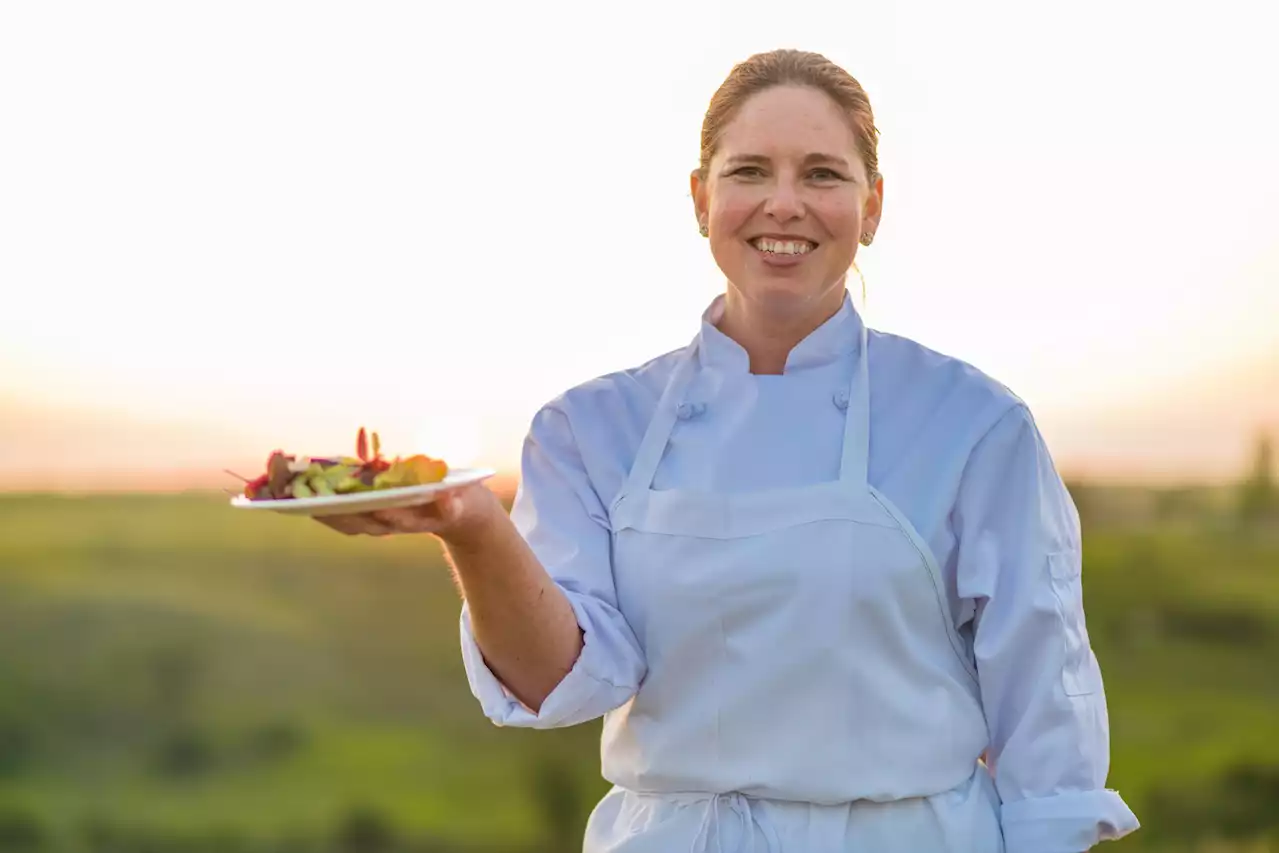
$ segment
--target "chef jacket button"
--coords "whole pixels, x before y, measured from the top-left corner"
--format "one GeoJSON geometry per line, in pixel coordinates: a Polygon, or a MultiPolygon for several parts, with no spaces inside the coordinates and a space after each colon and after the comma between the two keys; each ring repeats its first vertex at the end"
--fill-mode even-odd
{"type": "Polygon", "coordinates": [[[683,402],[677,408],[677,417],[682,420],[688,420],[702,414],[706,407],[705,403],[697,402],[683,402]]]}

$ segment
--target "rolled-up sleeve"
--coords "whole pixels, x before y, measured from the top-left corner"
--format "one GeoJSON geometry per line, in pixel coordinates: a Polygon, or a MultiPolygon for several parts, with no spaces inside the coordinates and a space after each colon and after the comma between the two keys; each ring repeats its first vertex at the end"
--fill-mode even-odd
{"type": "Polygon", "coordinates": [[[974,651],[991,744],[987,759],[1002,803],[1002,823],[1007,853],[1080,853],[1102,841],[1119,838],[1138,828],[1138,820],[1116,791],[1105,788],[1109,767],[1109,723],[1101,673],[1087,634],[1081,594],[1081,540],[1078,514],[1029,411],[1020,403],[1002,417],[976,447],[964,472],[954,518],[958,538],[957,587],[961,597],[975,600],[974,651]]]}
{"type": "Polygon", "coordinates": [[[583,648],[573,667],[535,713],[517,700],[488,667],[473,634],[469,610],[464,602],[460,621],[463,660],[470,687],[488,718],[498,725],[543,728],[568,726],[596,719],[634,697],[646,668],[638,642],[618,607],[611,562],[611,538],[606,511],[589,478],[567,417],[559,408],[549,404],[534,419],[523,446],[520,484],[512,511],[513,522],[570,603],[583,633],[583,648]]]}

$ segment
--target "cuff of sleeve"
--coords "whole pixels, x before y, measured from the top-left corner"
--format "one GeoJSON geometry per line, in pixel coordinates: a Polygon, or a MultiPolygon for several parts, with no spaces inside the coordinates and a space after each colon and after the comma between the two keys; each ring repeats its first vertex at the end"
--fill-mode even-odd
{"type": "Polygon", "coordinates": [[[567,725],[577,722],[582,710],[602,688],[614,693],[618,688],[606,674],[610,672],[608,656],[598,640],[595,622],[588,606],[578,594],[565,591],[583,633],[583,648],[570,671],[544,700],[539,711],[535,713],[514,696],[489,668],[474,637],[468,608],[464,603],[460,620],[461,645],[464,665],[472,693],[480,703],[484,713],[497,726],[545,728],[567,725]]]}
{"type": "Polygon", "coordinates": [[[1006,853],[1082,853],[1102,841],[1118,839],[1138,829],[1140,825],[1136,817],[1116,791],[1106,789],[1075,792],[1004,803],[1001,808],[1001,819],[1006,853]]]}

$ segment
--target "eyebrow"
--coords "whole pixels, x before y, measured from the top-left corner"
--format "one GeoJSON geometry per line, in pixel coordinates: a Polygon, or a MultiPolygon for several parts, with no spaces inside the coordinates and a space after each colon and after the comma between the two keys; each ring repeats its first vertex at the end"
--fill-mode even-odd
{"type": "Polygon", "coordinates": [[[852,166],[846,158],[822,153],[811,153],[804,158],[804,165],[822,164],[837,165],[847,170],[852,170],[852,166]]]}
{"type": "MultiPolygon", "coordinates": [[[[817,152],[806,155],[803,161],[803,165],[826,164],[840,166],[847,170],[851,170],[849,163],[845,158],[817,152]]],[[[727,160],[727,165],[742,165],[746,164],[757,165],[766,165],[771,162],[769,157],[756,154],[744,154],[731,157],[727,160]]]]}

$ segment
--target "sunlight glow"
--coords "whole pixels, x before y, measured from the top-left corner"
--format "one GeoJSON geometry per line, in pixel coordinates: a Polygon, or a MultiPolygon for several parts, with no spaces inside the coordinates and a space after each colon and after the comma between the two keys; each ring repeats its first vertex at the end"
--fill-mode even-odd
{"type": "MultiPolygon", "coordinates": [[[[960,5],[928,0],[866,5],[807,0],[779,19],[774,5],[752,0],[727,5],[659,3],[620,24],[621,8],[571,0],[547,4],[392,4],[367,15],[340,15],[309,4],[83,4],[69,17],[59,4],[7,4],[0,11],[0,109],[9,128],[0,165],[0,281],[6,313],[0,356],[0,415],[14,437],[43,429],[20,413],[31,402],[73,408],[103,422],[187,423],[201,457],[253,447],[345,448],[358,425],[380,426],[404,446],[464,464],[516,465],[523,433],[537,408],[570,386],[686,344],[723,280],[696,231],[687,190],[706,102],[732,64],[757,50],[794,45],[824,52],[864,82],[876,112],[887,207],[874,247],[860,254],[870,324],[970,362],[1022,395],[1075,458],[1114,458],[1107,430],[1143,407],[1152,429],[1198,401],[1164,394],[1191,375],[1232,376],[1276,363],[1280,188],[1274,5],[1240,2],[1203,7],[1086,1],[1069,8],[992,0],[960,5]]],[[[1215,440],[1248,447],[1250,431],[1275,425],[1243,406],[1215,440]]],[[[1169,467],[1209,464],[1200,439],[1167,451],[1169,467]]],[[[112,457],[89,433],[76,458],[112,457]]]]}

